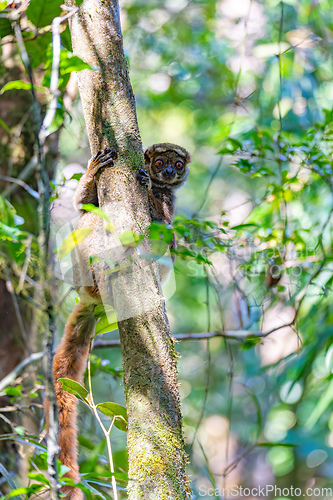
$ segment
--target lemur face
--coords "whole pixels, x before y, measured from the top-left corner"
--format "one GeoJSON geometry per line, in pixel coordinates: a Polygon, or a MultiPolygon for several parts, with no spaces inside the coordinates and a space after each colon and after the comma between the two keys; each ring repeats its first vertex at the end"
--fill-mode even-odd
{"type": "Polygon", "coordinates": [[[154,181],[161,185],[165,184],[172,188],[178,188],[185,182],[188,176],[189,172],[188,164],[191,158],[188,152],[183,148],[177,145],[168,143],[161,143],[152,146],[145,151],[145,164],[150,176],[151,181],[154,183],[154,181]]]}

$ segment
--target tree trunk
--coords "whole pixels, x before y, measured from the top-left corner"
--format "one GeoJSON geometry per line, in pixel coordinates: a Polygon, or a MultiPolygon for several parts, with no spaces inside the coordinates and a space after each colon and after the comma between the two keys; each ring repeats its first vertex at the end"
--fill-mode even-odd
{"type": "MultiPolygon", "coordinates": [[[[99,203],[115,228],[112,233],[101,226],[106,222],[98,218],[100,242],[106,258],[113,257],[119,265],[118,271],[111,274],[112,279],[102,292],[103,303],[112,302],[117,314],[124,367],[124,384],[128,415],[128,447],[130,467],[129,472],[130,482],[128,490],[130,500],[149,499],[187,499],[192,494],[185,474],[186,456],[184,450],[180,404],[177,378],[176,353],[167,318],[156,265],[142,256],[149,253],[149,244],[145,241],[138,248],[134,241],[125,243],[121,235],[128,231],[138,234],[146,234],[150,221],[146,190],[136,180],[136,170],[143,165],[142,145],[137,123],[135,101],[130,82],[123,48],[117,0],[85,0],[79,11],[70,21],[70,26],[74,53],[92,66],[95,71],[85,70],[77,75],[92,154],[107,145],[116,149],[119,156],[116,168],[107,168],[101,172],[98,182],[99,203]]],[[[68,5],[74,5],[73,0],[67,0],[68,5]]]]}

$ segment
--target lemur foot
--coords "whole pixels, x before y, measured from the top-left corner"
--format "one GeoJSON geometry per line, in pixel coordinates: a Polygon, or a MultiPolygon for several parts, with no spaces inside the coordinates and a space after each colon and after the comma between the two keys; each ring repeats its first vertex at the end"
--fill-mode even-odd
{"type": "Polygon", "coordinates": [[[148,172],[144,169],[141,168],[137,174],[137,178],[140,182],[141,185],[145,185],[148,189],[151,187],[151,183],[150,178],[148,172]]]}
{"type": "Polygon", "coordinates": [[[113,160],[117,159],[117,153],[115,149],[105,148],[103,152],[102,151],[98,151],[97,153],[91,160],[88,168],[92,175],[95,176],[99,170],[100,168],[110,166],[110,167],[114,165],[114,164],[113,160]]]}

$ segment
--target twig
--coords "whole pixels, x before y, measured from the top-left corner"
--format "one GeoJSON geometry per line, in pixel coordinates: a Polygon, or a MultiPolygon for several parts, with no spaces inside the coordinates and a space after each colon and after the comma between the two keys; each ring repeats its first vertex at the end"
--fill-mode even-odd
{"type": "Polygon", "coordinates": [[[204,192],[204,194],[202,198],[202,200],[197,210],[193,213],[192,218],[195,218],[199,214],[202,209],[208,198],[208,193],[213,182],[221,167],[223,163],[223,156],[220,156],[220,158],[214,171],[213,172],[204,192]]]}
{"type": "Polygon", "coordinates": [[[70,287],[58,303],[57,306],[59,308],[61,307],[63,303],[72,291],[76,290],[75,289],[74,287],[70,287]]]}
{"type": "MultiPolygon", "coordinates": [[[[51,31],[51,25],[38,29],[37,28],[35,32],[32,36],[24,38],[25,43],[26,42],[35,40],[38,37],[47,33],[51,31]]],[[[11,35],[7,35],[1,39],[1,45],[5,45],[11,43],[15,43],[15,36],[11,35]]]]}
{"type": "Polygon", "coordinates": [[[8,424],[8,425],[11,429],[13,433],[16,433],[16,429],[15,426],[11,420],[10,420],[1,413],[0,412],[0,417],[4,422],[8,424]]]}
{"type": "Polygon", "coordinates": [[[18,294],[20,293],[23,287],[27,273],[29,264],[31,257],[31,250],[32,236],[27,237],[26,246],[26,255],[25,260],[20,277],[18,286],[16,292],[18,294]]]}
{"type": "Polygon", "coordinates": [[[48,130],[54,118],[56,111],[58,102],[58,98],[60,94],[59,85],[59,71],[61,47],[60,28],[61,23],[62,23],[78,11],[78,7],[74,7],[69,13],[64,16],[54,18],[52,22],[52,36],[53,56],[51,74],[50,91],[52,95],[52,99],[50,103],[39,132],[39,139],[41,146],[43,146],[47,137],[50,133],[48,130]]]}
{"type": "Polygon", "coordinates": [[[223,477],[225,477],[229,474],[236,468],[243,458],[253,451],[256,447],[258,443],[256,443],[252,445],[245,445],[245,447],[243,451],[240,455],[239,457],[238,457],[226,467],[223,473],[223,477]]]}
{"type": "MultiPolygon", "coordinates": [[[[10,487],[14,490],[17,488],[16,485],[12,479],[11,476],[3,465],[0,462],[0,471],[2,475],[6,480],[10,487]]],[[[13,496],[14,500],[19,500],[23,497],[21,496],[13,496]]]]}
{"type": "MultiPolygon", "coordinates": [[[[243,330],[228,330],[224,331],[205,332],[199,333],[185,333],[172,335],[175,339],[180,341],[185,340],[202,340],[221,337],[226,338],[233,340],[239,340],[243,341],[247,340],[251,340],[251,338],[258,338],[265,337],[269,334],[255,331],[243,330]]],[[[100,348],[119,347],[121,342],[117,339],[114,340],[99,340],[95,341],[93,348],[100,348]]],[[[274,332],[276,330],[272,330],[270,333],[274,332]]],[[[289,324],[282,326],[289,326],[289,324]]]]}
{"type": "Polygon", "coordinates": [[[31,356],[31,350],[29,344],[28,338],[24,325],[19,306],[17,299],[11,279],[7,267],[5,267],[6,281],[7,279],[6,286],[11,296],[17,320],[28,355],[31,356]]]}
{"type": "Polygon", "coordinates": [[[32,404],[24,406],[18,405],[3,407],[1,407],[1,412],[9,412],[7,413],[13,412],[26,410],[34,408],[43,408],[43,404],[33,403],[32,404]]]}
{"type": "Polygon", "coordinates": [[[17,178],[14,178],[9,176],[5,176],[0,174],[0,179],[9,182],[14,183],[21,186],[23,188],[32,196],[36,199],[39,199],[39,193],[34,190],[27,184],[23,181],[17,178]]]}
{"type": "Polygon", "coordinates": [[[42,359],[45,354],[44,352],[37,352],[39,353],[34,353],[32,354],[21,362],[7,375],[1,380],[0,381],[0,392],[4,390],[5,388],[13,383],[17,377],[25,367],[41,359],[42,359]]]}
{"type": "Polygon", "coordinates": [[[283,25],[284,19],[284,5],[281,1],[281,11],[279,31],[279,52],[278,56],[279,68],[279,93],[277,105],[279,117],[278,147],[279,154],[277,160],[282,188],[282,192],[284,211],[283,217],[284,221],[284,231],[288,230],[287,229],[288,223],[288,205],[286,199],[285,192],[283,188],[282,162],[281,134],[283,130],[283,125],[281,108],[282,92],[283,81],[282,72],[282,55],[280,51],[280,46],[282,38],[283,25]]]}
{"type": "Polygon", "coordinates": [[[101,420],[96,406],[94,401],[92,389],[91,372],[91,354],[93,338],[90,343],[89,351],[88,364],[88,376],[89,398],[89,404],[101,428],[106,439],[108,452],[109,461],[111,476],[111,481],[113,490],[114,500],[118,500],[116,480],[114,474],[114,466],[112,452],[110,436],[111,431],[115,421],[115,415],[113,418],[110,425],[108,431],[105,427],[101,420]]]}
{"type": "MultiPolygon", "coordinates": [[[[29,177],[30,173],[31,174],[38,164],[38,160],[36,155],[34,155],[20,173],[16,181],[19,180],[23,180],[29,177]]],[[[14,192],[17,188],[19,183],[12,183],[6,187],[3,193],[3,196],[6,197],[14,192]]]]}
{"type": "MultiPolygon", "coordinates": [[[[227,408],[226,415],[228,422],[228,429],[226,443],[225,458],[227,464],[229,459],[230,441],[231,430],[232,416],[233,394],[232,388],[233,389],[234,368],[234,364],[235,360],[231,347],[227,341],[226,344],[226,349],[228,353],[230,361],[228,372],[229,381],[228,386],[227,408]]],[[[224,474],[223,479],[223,487],[225,487],[225,481],[226,477],[224,474]]]]}

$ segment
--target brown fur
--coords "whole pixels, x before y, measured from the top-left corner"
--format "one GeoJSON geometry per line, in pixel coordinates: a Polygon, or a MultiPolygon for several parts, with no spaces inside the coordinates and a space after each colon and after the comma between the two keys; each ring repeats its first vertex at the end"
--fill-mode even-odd
{"type": "Polygon", "coordinates": [[[145,151],[145,166],[149,176],[151,184],[148,194],[150,205],[150,209],[152,220],[158,221],[167,224],[171,224],[173,218],[175,207],[175,196],[174,192],[184,184],[188,177],[189,171],[188,165],[191,160],[190,154],[183,148],[177,145],[169,143],[162,143],[153,145],[145,151]],[[184,168],[180,171],[175,171],[175,176],[169,178],[164,175],[165,170],[169,167],[173,167],[179,159],[184,164],[184,168]],[[164,168],[156,168],[155,163],[160,158],[164,163],[164,168]]]}
{"type": "Polygon", "coordinates": [[[110,167],[114,165],[113,160],[117,158],[116,150],[107,148],[103,153],[99,151],[96,156],[92,158],[89,162],[87,170],[81,178],[74,194],[73,202],[76,209],[81,212],[84,212],[81,207],[82,204],[93,204],[98,206],[97,187],[95,177],[98,171],[102,168],[107,166],[110,167]]]}
{"type": "MultiPolygon", "coordinates": [[[[85,370],[90,343],[95,327],[94,307],[101,301],[99,285],[98,266],[94,264],[91,268],[94,279],[94,286],[80,286],[79,291],[81,301],[72,312],[66,324],[64,335],[55,355],[53,363],[53,373],[56,399],[58,408],[59,428],[58,442],[60,447],[59,460],[71,469],[66,475],[75,481],[79,481],[77,429],[77,398],[62,389],[58,378],[68,378],[81,382],[85,370]]],[[[173,144],[165,143],[154,145],[145,151],[145,164],[148,171],[150,187],[148,193],[150,210],[152,219],[163,223],[170,224],[174,214],[175,198],[174,191],[186,181],[189,171],[190,155],[185,149],[173,144]],[[172,177],[165,176],[163,172],[168,166],[172,169],[178,160],[183,161],[184,167],[181,171],[175,171],[172,177]],[[154,165],[157,158],[161,158],[165,163],[165,168],[157,169],[154,165]]],[[[82,213],[78,227],[93,227],[94,231],[85,241],[90,251],[98,234],[101,218],[82,209],[82,204],[92,203],[98,205],[95,175],[101,167],[112,167],[116,158],[115,150],[106,149],[103,153],[99,152],[89,163],[87,171],[81,178],[74,196],[74,207],[82,213]]],[[[84,498],[82,491],[78,488],[64,487],[63,491],[69,500],[80,500],[84,498]]],[[[84,268],[80,270],[77,286],[79,286],[84,268]]],[[[84,253],[81,244],[78,248],[80,254],[84,253]]],[[[46,410],[46,419],[49,414],[46,410]]]]}
{"type": "MultiPolygon", "coordinates": [[[[64,465],[68,466],[71,470],[64,476],[71,478],[75,481],[79,482],[79,470],[77,460],[77,427],[76,423],[77,417],[77,401],[76,397],[61,389],[61,382],[57,382],[59,378],[69,378],[82,383],[82,378],[85,371],[89,346],[95,327],[94,305],[90,303],[80,302],[73,310],[66,324],[64,335],[55,355],[53,363],[53,373],[56,397],[58,408],[59,431],[58,442],[60,449],[59,458],[64,465]]],[[[82,491],[80,489],[71,487],[64,487],[62,491],[67,494],[67,498],[71,500],[80,500],[84,498],[82,491]]]]}

